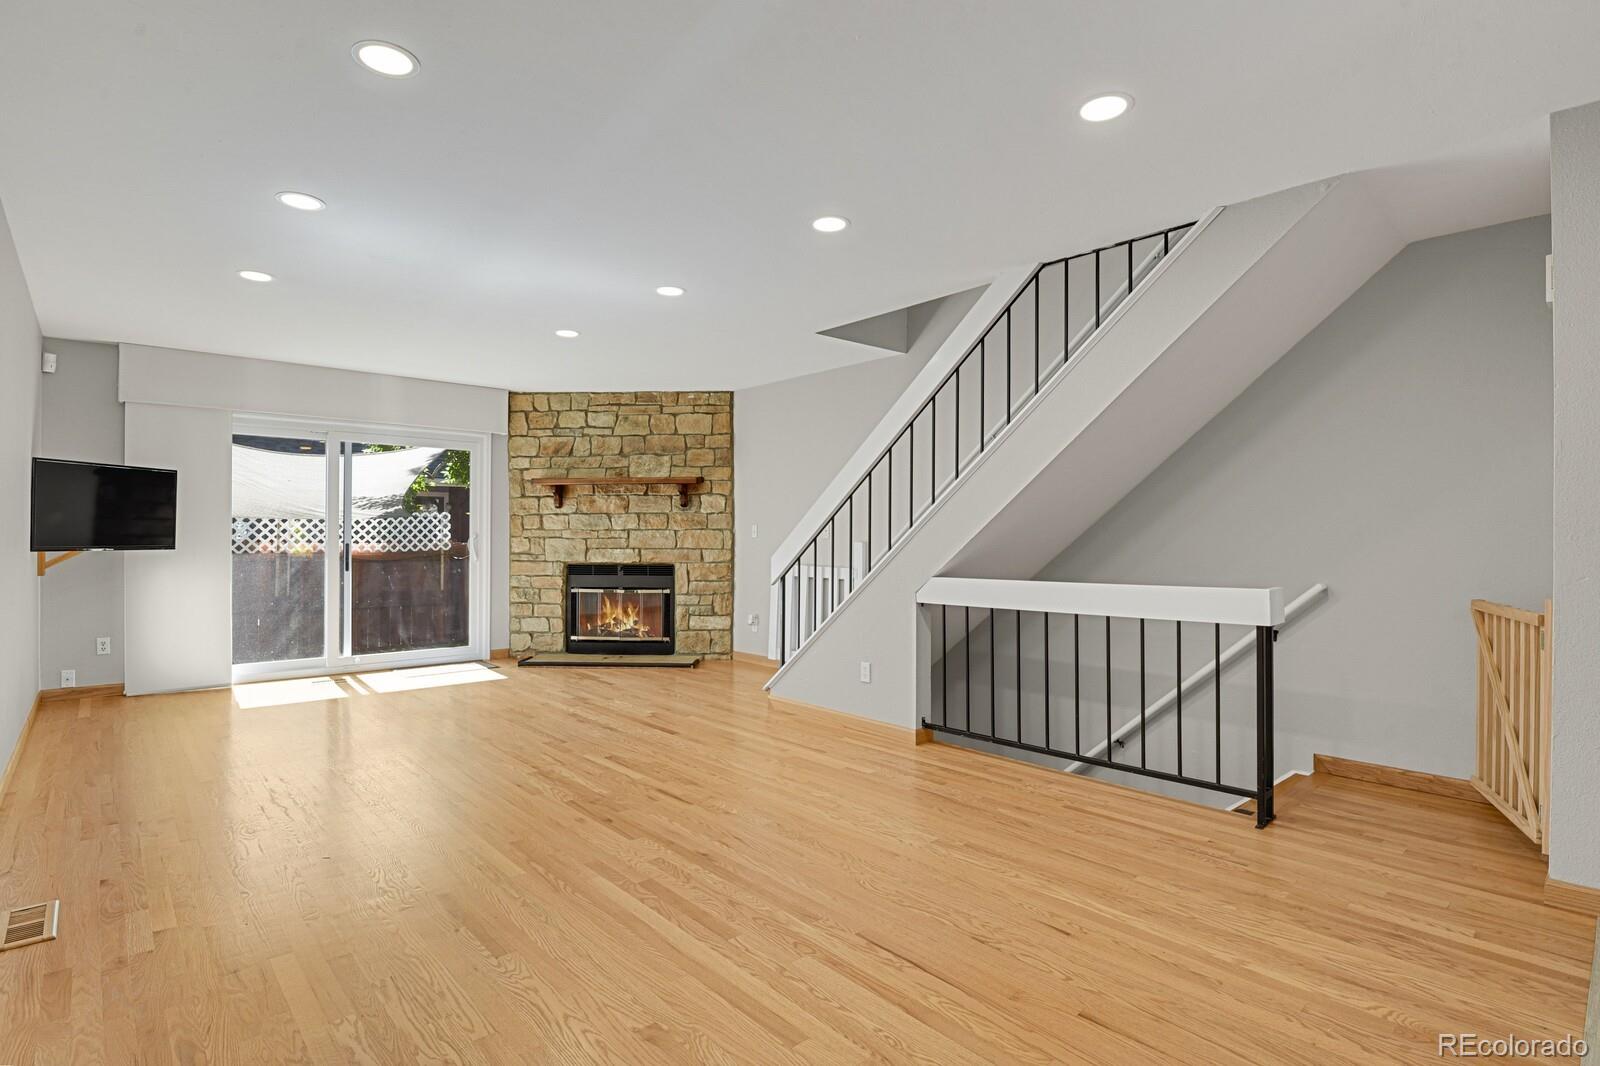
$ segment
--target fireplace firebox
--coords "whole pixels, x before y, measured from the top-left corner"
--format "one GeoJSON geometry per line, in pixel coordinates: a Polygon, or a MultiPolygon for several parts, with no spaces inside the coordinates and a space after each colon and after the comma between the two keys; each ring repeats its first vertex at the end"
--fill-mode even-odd
{"type": "Polygon", "coordinates": [[[565,646],[569,653],[630,654],[671,654],[674,650],[674,565],[668,564],[572,564],[566,567],[567,592],[565,646]]]}

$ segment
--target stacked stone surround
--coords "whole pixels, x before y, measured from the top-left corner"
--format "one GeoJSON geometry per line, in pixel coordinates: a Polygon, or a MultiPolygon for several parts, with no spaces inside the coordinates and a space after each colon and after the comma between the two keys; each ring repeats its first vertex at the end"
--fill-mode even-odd
{"type": "Polygon", "coordinates": [[[731,392],[634,392],[630,393],[514,393],[510,395],[509,434],[511,537],[511,641],[513,653],[562,650],[565,621],[564,579],[566,563],[677,563],[675,639],[680,651],[725,658],[731,656],[733,584],[732,396],[731,392]],[[558,510],[550,488],[528,483],[540,477],[661,477],[696,474],[707,479],[681,508],[675,486],[573,486],[558,510]]]}

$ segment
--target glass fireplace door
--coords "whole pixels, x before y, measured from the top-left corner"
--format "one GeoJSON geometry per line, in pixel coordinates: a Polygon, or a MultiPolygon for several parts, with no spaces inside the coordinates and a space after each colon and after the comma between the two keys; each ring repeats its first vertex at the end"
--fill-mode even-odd
{"type": "Polygon", "coordinates": [[[572,590],[571,616],[573,620],[573,635],[584,640],[626,641],[660,641],[666,636],[666,618],[668,591],[661,589],[625,589],[584,588],[572,590]]]}

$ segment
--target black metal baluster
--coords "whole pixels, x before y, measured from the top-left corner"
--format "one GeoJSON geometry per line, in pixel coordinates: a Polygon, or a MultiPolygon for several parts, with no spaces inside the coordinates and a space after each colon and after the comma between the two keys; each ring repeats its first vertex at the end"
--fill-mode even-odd
{"type": "Polygon", "coordinates": [[[1142,769],[1147,767],[1146,709],[1147,705],[1146,684],[1145,635],[1145,619],[1141,618],[1139,622],[1139,672],[1140,678],[1139,701],[1140,727],[1140,763],[1142,769]]]}
{"type": "Polygon", "coordinates": [[[979,430],[980,454],[984,451],[986,444],[986,382],[987,378],[986,363],[986,350],[987,332],[980,339],[979,351],[980,357],[980,375],[979,430]]]}
{"type": "Polygon", "coordinates": [[[786,596],[788,577],[788,572],[784,571],[780,578],[778,620],[780,651],[780,667],[787,662],[787,626],[788,622],[786,604],[786,596]]]}
{"type": "Polygon", "coordinates": [[[989,612],[990,647],[989,652],[990,695],[989,706],[989,733],[991,740],[997,735],[997,709],[995,671],[995,658],[996,654],[995,635],[997,616],[994,609],[990,607],[989,612]]]}
{"type": "Polygon", "coordinates": [[[1264,828],[1274,819],[1273,798],[1274,781],[1273,690],[1273,629],[1269,626],[1258,626],[1256,644],[1257,672],[1257,828],[1264,828]]]}
{"type": "Polygon", "coordinates": [[[1176,707],[1177,771],[1180,777],[1183,773],[1183,732],[1182,707],[1184,679],[1181,664],[1181,653],[1182,621],[1177,621],[1175,625],[1176,690],[1177,694],[1176,707]]]}
{"type": "Polygon", "coordinates": [[[1043,682],[1044,706],[1044,747],[1050,750],[1050,719],[1051,715],[1050,694],[1050,667],[1049,634],[1050,612],[1041,612],[1041,618],[1043,630],[1043,650],[1044,658],[1043,667],[1044,671],[1043,682]]]}
{"type": "Polygon", "coordinates": [[[1102,315],[1101,272],[1101,252],[1098,250],[1093,253],[1094,257],[1094,278],[1095,304],[1094,309],[1096,330],[1101,325],[1102,315]]]}
{"type": "Polygon", "coordinates": [[[1214,623],[1214,684],[1215,706],[1216,748],[1216,766],[1215,781],[1220,784],[1222,779],[1222,726],[1221,703],[1221,665],[1220,623],[1214,623]]]}
{"type": "Polygon", "coordinates": [[[1041,267],[1034,280],[1034,395],[1038,394],[1040,387],[1040,335],[1041,331],[1040,310],[1040,289],[1042,285],[1043,268],[1041,267]]]}
{"type": "Polygon", "coordinates": [[[948,725],[948,638],[947,605],[941,603],[941,724],[948,725]]]}
{"type": "Polygon", "coordinates": [[[1130,240],[1127,244],[1127,268],[1128,274],[1127,291],[1125,298],[1130,297],[1134,287],[1134,242],[1130,240]]]}
{"type": "Polygon", "coordinates": [[[898,435],[891,444],[887,454],[886,526],[887,551],[892,551],[894,543],[893,514],[893,502],[894,494],[893,487],[894,451],[900,438],[898,435]]]}
{"type": "Polygon", "coordinates": [[[937,416],[938,398],[943,389],[943,384],[934,392],[930,413],[930,482],[929,509],[937,500],[937,416]]]}
{"type": "Polygon", "coordinates": [[[908,534],[916,519],[915,500],[915,434],[916,424],[922,412],[920,408],[909,425],[908,450],[908,471],[907,480],[908,502],[908,534]]]}
{"type": "Polygon", "coordinates": [[[869,575],[874,564],[872,550],[873,528],[873,500],[874,492],[872,480],[876,469],[876,462],[869,470],[866,481],[867,491],[867,519],[865,561],[864,571],[869,575]]]}
{"type": "Polygon", "coordinates": [[[819,549],[819,538],[813,538],[812,544],[813,562],[813,580],[811,601],[812,611],[812,624],[811,631],[813,635],[820,626],[821,618],[820,610],[821,604],[820,562],[819,549]]]}
{"type": "Polygon", "coordinates": [[[1023,708],[1022,692],[1022,650],[1021,627],[1021,611],[1014,611],[1016,654],[1016,702],[1017,738],[1020,742],[1023,738],[1022,719],[1023,708]]]}
{"type": "Polygon", "coordinates": [[[1080,617],[1076,612],[1073,616],[1073,647],[1074,713],[1074,754],[1082,753],[1080,712],[1081,698],[1080,643],[1079,623],[1080,617]]]}
{"type": "Polygon", "coordinates": [[[1073,257],[1069,257],[1063,260],[1063,296],[1062,300],[1063,316],[1063,371],[1070,355],[1070,264],[1073,257]]]}
{"type": "Polygon", "coordinates": [[[960,388],[962,367],[966,361],[963,357],[962,363],[957,366],[955,373],[955,403],[953,429],[954,473],[955,479],[959,479],[961,469],[960,436],[961,417],[962,413],[960,388]]]}
{"type": "Polygon", "coordinates": [[[1009,304],[1005,313],[1006,329],[1005,424],[1009,425],[1012,418],[1013,392],[1012,373],[1013,354],[1012,335],[1012,315],[1009,304]]]}
{"type": "Polygon", "coordinates": [[[854,523],[853,518],[855,493],[853,489],[848,499],[847,538],[847,560],[848,574],[846,596],[852,594],[855,588],[854,581],[854,559],[853,555],[854,541],[854,523]]]}
{"type": "Polygon", "coordinates": [[[964,704],[965,716],[965,730],[970,733],[972,724],[970,719],[971,703],[971,635],[970,606],[964,606],[964,634],[963,638],[965,658],[964,678],[966,691],[964,704]]]}
{"type": "Polygon", "coordinates": [[[1114,761],[1113,727],[1112,716],[1112,659],[1111,618],[1108,614],[1105,619],[1105,672],[1106,722],[1106,758],[1108,762],[1114,761]]]}

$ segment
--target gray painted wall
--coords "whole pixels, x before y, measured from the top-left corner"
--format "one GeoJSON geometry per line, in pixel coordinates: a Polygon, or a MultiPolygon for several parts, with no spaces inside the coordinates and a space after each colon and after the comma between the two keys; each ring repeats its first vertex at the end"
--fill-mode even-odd
{"type": "Polygon", "coordinates": [[[29,519],[26,505],[31,479],[30,461],[35,449],[42,340],[35,312],[4,213],[0,207],[0,497],[10,504],[0,522],[0,602],[6,606],[0,614],[0,768],[8,763],[38,691],[38,586],[34,558],[29,552],[29,519]]]}
{"type": "Polygon", "coordinates": [[[916,306],[907,320],[914,337],[908,353],[734,392],[735,497],[735,587],[734,650],[766,656],[771,554],[774,550],[982,293],[981,287],[916,306]],[[754,627],[747,620],[752,613],[758,618],[754,627]]]}
{"type": "MultiPolygon", "coordinates": [[[[120,683],[123,679],[123,553],[108,552],[84,554],[50,571],[40,583],[40,677],[42,688],[58,688],[62,669],[74,669],[78,686],[120,683]],[[110,655],[96,655],[95,642],[97,636],[109,636],[112,642],[110,655]]],[[[118,353],[115,345],[47,338],[44,347],[58,356],[56,373],[41,376],[39,439],[41,456],[121,464],[124,454],[124,412],[117,393],[118,353]]]]}
{"type": "Polygon", "coordinates": [[[1550,877],[1600,887],[1600,715],[1596,709],[1600,684],[1600,592],[1595,583],[1600,567],[1600,350],[1600,156],[1600,103],[1553,114],[1551,122],[1554,301],[1554,668],[1550,877]]]}
{"type": "MultiPolygon", "coordinates": [[[[1551,589],[1551,321],[1543,296],[1543,259],[1549,248],[1550,219],[1541,217],[1411,244],[1038,575],[1057,580],[1284,587],[1287,600],[1320,580],[1331,586],[1329,598],[1284,632],[1276,648],[1278,769],[1309,768],[1315,751],[1465,778],[1474,765],[1475,645],[1467,605],[1475,596],[1538,609],[1551,589]]],[[[1254,669],[1247,660],[1224,686],[1225,733],[1234,709],[1244,710],[1238,742],[1245,743],[1254,669]]],[[[1200,715],[1186,731],[1186,751],[1211,750],[1211,729],[1200,715]]],[[[1188,652],[1208,635],[1185,632],[1186,668],[1200,665],[1188,652]]],[[[1225,761],[1249,767],[1247,749],[1225,761]]]]}

